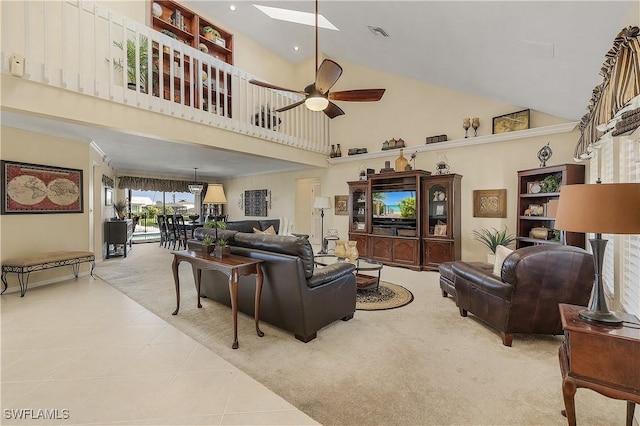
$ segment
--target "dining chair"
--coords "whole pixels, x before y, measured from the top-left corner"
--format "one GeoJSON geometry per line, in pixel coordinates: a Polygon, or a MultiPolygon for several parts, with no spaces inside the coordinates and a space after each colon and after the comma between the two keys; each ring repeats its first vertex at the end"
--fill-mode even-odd
{"type": "Polygon", "coordinates": [[[187,229],[183,215],[179,214],[174,215],[176,233],[176,237],[178,244],[178,250],[182,246],[186,251],[187,247],[188,234],[187,229]]]}

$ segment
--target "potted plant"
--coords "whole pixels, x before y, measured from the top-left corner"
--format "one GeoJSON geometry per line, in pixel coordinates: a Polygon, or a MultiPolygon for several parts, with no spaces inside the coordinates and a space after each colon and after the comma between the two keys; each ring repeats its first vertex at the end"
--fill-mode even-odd
{"type": "Polygon", "coordinates": [[[219,258],[227,257],[231,254],[230,250],[230,246],[229,246],[227,241],[223,239],[219,239],[216,243],[214,255],[219,258]]]}
{"type": "Polygon", "coordinates": [[[474,239],[480,242],[484,245],[488,247],[491,253],[487,254],[487,263],[494,263],[495,259],[496,248],[500,245],[507,247],[517,240],[515,234],[507,234],[507,229],[505,225],[504,230],[500,231],[494,228],[490,229],[473,230],[472,232],[474,239]]]}
{"type": "MultiPolygon", "coordinates": [[[[140,37],[138,50],[139,60],[139,67],[136,67],[136,46],[134,41],[130,39],[127,40],[126,52],[127,64],[127,68],[128,88],[135,90],[136,86],[136,70],[138,70],[139,76],[138,82],[140,86],[140,91],[147,94],[148,84],[149,57],[148,40],[146,36],[141,35],[140,37]]],[[[121,59],[113,59],[113,67],[118,71],[122,71],[125,69],[121,59]]],[[[113,41],[113,44],[120,49],[124,51],[124,47],[122,42],[113,41]]]]}
{"type": "Polygon", "coordinates": [[[113,205],[116,215],[119,219],[124,219],[125,217],[127,208],[127,204],[125,200],[118,200],[120,201],[116,201],[113,205]]]}
{"type": "Polygon", "coordinates": [[[215,248],[214,241],[212,237],[208,235],[206,235],[203,239],[202,244],[203,242],[203,252],[208,254],[212,252],[215,248]]]}
{"type": "Polygon", "coordinates": [[[562,176],[561,172],[556,174],[552,174],[545,177],[540,183],[541,189],[543,193],[554,193],[559,192],[559,187],[561,182],[562,176]]]}
{"type": "Polygon", "coordinates": [[[281,119],[273,115],[271,107],[267,104],[260,107],[260,111],[254,115],[254,123],[256,126],[265,127],[276,131],[281,122],[281,119]]]}
{"type": "Polygon", "coordinates": [[[205,228],[216,228],[215,237],[216,242],[218,239],[218,234],[217,230],[220,229],[226,229],[226,223],[222,221],[218,221],[212,220],[214,221],[208,221],[202,226],[205,228]]]}

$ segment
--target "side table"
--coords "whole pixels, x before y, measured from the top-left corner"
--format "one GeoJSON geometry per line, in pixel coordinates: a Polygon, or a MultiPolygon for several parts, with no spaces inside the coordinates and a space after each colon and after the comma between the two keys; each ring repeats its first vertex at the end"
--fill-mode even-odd
{"type": "MultiPolygon", "coordinates": [[[[577,388],[588,388],[608,397],[627,401],[627,413],[626,426],[632,426],[635,404],[640,402],[640,363],[637,358],[640,351],[640,329],[624,326],[618,327],[587,321],[579,317],[579,311],[586,308],[580,306],[559,304],[560,313],[565,336],[565,340],[558,351],[563,381],[562,387],[567,419],[570,426],[576,426],[576,418],[574,398],[577,388]]],[[[626,322],[638,324],[638,319],[632,315],[620,314],[626,322]]]]}
{"type": "Polygon", "coordinates": [[[236,255],[231,255],[227,257],[218,258],[203,252],[186,250],[173,251],[174,259],[172,265],[176,294],[177,306],[172,315],[177,315],[180,307],[180,294],[178,268],[180,263],[184,261],[189,263],[196,269],[195,278],[195,283],[197,294],[197,308],[203,308],[200,301],[201,277],[202,270],[212,270],[221,272],[229,277],[229,286],[233,320],[234,334],[233,349],[237,349],[239,345],[237,335],[238,297],[238,289],[239,277],[252,274],[257,274],[256,282],[255,305],[254,319],[257,335],[262,338],[264,334],[259,327],[259,318],[260,300],[263,282],[263,275],[260,260],[236,255]]]}

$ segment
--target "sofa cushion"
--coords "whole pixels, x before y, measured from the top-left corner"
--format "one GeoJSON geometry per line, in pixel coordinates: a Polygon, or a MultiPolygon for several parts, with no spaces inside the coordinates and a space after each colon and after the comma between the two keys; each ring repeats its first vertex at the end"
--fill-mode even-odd
{"type": "Polygon", "coordinates": [[[267,228],[268,229],[262,230],[258,230],[260,229],[253,228],[253,233],[255,234],[259,234],[276,235],[276,232],[273,226],[272,225],[267,228]]]}
{"type": "Polygon", "coordinates": [[[308,278],[307,283],[308,287],[313,288],[333,281],[347,274],[352,273],[355,269],[355,265],[348,262],[339,262],[320,268],[316,268],[312,277],[308,278]]]}
{"type": "Polygon", "coordinates": [[[235,221],[227,222],[227,229],[234,230],[239,232],[252,233],[253,228],[262,229],[258,220],[244,220],[240,221],[235,221]]]}
{"type": "Polygon", "coordinates": [[[501,278],[502,267],[506,257],[510,255],[514,251],[502,245],[498,245],[496,248],[495,261],[493,269],[493,273],[496,277],[501,278]]]}
{"type": "Polygon", "coordinates": [[[299,257],[301,260],[305,278],[308,279],[313,276],[314,268],[314,256],[312,247],[307,238],[291,236],[245,233],[238,233],[234,235],[235,245],[239,247],[249,248],[277,253],[299,257]]]}

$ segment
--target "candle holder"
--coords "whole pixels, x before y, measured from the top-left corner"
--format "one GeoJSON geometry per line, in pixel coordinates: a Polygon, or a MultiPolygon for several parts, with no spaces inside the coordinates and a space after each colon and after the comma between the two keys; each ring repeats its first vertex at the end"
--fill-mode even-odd
{"type": "Polygon", "coordinates": [[[471,126],[471,119],[469,118],[464,118],[463,121],[463,127],[465,131],[465,138],[468,138],[468,131],[471,126]]]}
{"type": "Polygon", "coordinates": [[[478,119],[477,117],[472,119],[472,127],[474,130],[474,137],[478,136],[477,135],[477,129],[478,129],[480,125],[479,118],[478,119]]]}

